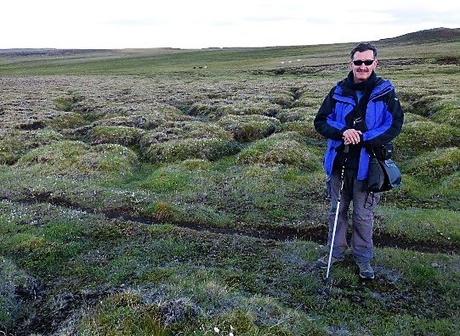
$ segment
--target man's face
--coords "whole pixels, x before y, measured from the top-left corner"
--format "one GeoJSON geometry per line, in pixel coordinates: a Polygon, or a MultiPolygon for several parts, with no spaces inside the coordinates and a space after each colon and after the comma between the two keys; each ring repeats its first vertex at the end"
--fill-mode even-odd
{"type": "Polygon", "coordinates": [[[379,61],[375,58],[374,60],[373,50],[367,50],[362,52],[357,51],[353,56],[353,60],[350,62],[350,66],[353,72],[354,78],[354,82],[357,83],[362,82],[368,79],[377,66],[379,61]],[[358,61],[373,61],[369,66],[364,63],[358,61]],[[357,61],[362,64],[358,65],[353,63],[357,61]]]}

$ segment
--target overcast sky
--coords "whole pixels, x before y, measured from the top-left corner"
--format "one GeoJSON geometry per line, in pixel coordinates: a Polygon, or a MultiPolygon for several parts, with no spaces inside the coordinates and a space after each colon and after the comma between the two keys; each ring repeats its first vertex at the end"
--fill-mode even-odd
{"type": "Polygon", "coordinates": [[[395,36],[410,32],[437,27],[460,28],[460,1],[450,0],[386,0],[382,1],[362,0],[313,0],[229,0],[225,1],[211,0],[131,0],[127,1],[107,0],[30,0],[7,0],[2,2],[0,9],[0,48],[138,48],[165,47],[193,48],[214,47],[297,45],[374,40],[395,36]]]}

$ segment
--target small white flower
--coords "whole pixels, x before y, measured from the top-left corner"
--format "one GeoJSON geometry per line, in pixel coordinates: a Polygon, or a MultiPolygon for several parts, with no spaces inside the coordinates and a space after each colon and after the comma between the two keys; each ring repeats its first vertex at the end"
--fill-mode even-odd
{"type": "Polygon", "coordinates": [[[234,336],[233,332],[229,332],[228,336],[234,336]]]}
{"type": "Polygon", "coordinates": [[[217,333],[221,332],[220,331],[220,329],[218,327],[214,327],[214,331],[217,333]]]}

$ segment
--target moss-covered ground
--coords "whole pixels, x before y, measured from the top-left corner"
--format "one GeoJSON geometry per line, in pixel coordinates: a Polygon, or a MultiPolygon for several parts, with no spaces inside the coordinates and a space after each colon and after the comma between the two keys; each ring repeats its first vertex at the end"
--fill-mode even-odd
{"type": "Polygon", "coordinates": [[[0,66],[0,278],[0,334],[13,335],[357,335],[455,335],[459,330],[460,274],[460,160],[459,143],[460,73],[457,63],[443,59],[458,60],[459,41],[424,44],[377,43],[381,57],[380,74],[395,81],[406,116],[403,131],[395,142],[395,158],[403,172],[403,187],[385,194],[377,211],[375,230],[375,281],[361,282],[351,256],[333,268],[331,282],[323,281],[324,273],[313,266],[325,249],[328,203],[321,161],[326,142],[314,130],[312,122],[318,108],[330,88],[347,74],[347,57],[351,44],[276,48],[154,52],[146,50],[133,53],[115,51],[105,56],[88,54],[85,58],[23,59],[19,57],[5,59],[0,66]]]}

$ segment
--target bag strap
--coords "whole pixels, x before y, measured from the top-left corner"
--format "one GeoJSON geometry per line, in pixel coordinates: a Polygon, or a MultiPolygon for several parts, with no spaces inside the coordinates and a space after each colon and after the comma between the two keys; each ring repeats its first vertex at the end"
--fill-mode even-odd
{"type": "MultiPolygon", "coordinates": [[[[372,91],[365,90],[364,91],[361,97],[357,103],[353,111],[352,112],[352,116],[353,128],[356,128],[357,124],[362,126],[357,129],[364,132],[367,128],[365,121],[366,115],[366,111],[370,96],[371,92],[372,91]]],[[[355,96],[357,96],[357,93],[355,92],[355,96]]]]}
{"type": "Polygon", "coordinates": [[[365,146],[368,152],[371,157],[375,158],[376,156],[374,148],[375,147],[371,145],[367,145],[365,146]]]}

